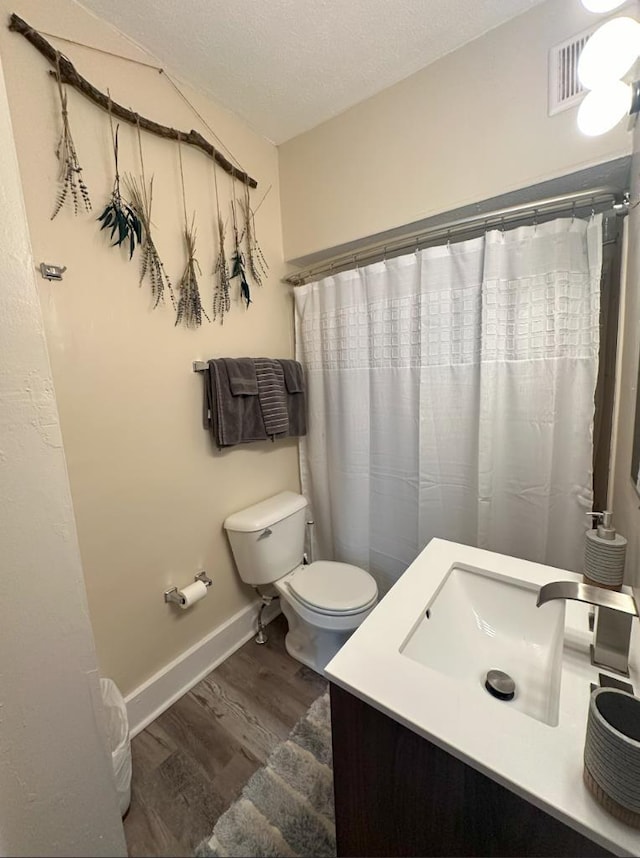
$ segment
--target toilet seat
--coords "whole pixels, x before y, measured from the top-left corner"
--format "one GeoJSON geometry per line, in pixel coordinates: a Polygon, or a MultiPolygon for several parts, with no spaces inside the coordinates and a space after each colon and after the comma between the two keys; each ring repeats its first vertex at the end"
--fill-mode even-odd
{"type": "Polygon", "coordinates": [[[311,564],[298,567],[287,576],[285,583],[292,597],[314,612],[336,616],[347,616],[360,613],[372,607],[377,599],[377,585],[371,575],[361,568],[349,564],[330,561],[317,561],[311,564]]]}

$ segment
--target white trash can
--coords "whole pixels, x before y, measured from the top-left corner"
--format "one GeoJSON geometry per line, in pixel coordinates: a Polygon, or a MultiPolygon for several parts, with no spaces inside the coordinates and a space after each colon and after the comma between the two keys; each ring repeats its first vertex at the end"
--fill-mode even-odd
{"type": "Polygon", "coordinates": [[[129,807],[131,798],[131,786],[132,764],[127,711],[125,702],[119,690],[113,680],[100,678],[100,682],[103,702],[105,709],[108,736],[112,759],[114,777],[121,815],[124,816],[129,807]]]}

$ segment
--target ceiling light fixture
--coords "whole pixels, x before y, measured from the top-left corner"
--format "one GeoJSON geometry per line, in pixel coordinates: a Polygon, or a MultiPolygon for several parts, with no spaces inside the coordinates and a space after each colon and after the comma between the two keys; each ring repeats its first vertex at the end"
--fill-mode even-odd
{"type": "MultiPolygon", "coordinates": [[[[577,124],[582,133],[589,136],[596,136],[611,130],[626,114],[631,115],[640,112],[640,81],[629,83],[629,75],[640,55],[640,23],[632,18],[624,16],[610,20],[597,29],[586,43],[580,55],[577,71],[581,85],[589,90],[578,110],[577,124]]],[[[590,11],[605,12],[622,4],[613,0],[581,0],[590,11]]]]}
{"type": "Polygon", "coordinates": [[[623,4],[626,0],[582,0],[582,5],[589,11],[595,13],[606,13],[614,10],[623,4]]]}
{"type": "Polygon", "coordinates": [[[597,136],[605,133],[612,129],[624,116],[628,114],[632,99],[631,86],[618,80],[604,84],[589,92],[581,103],[578,110],[577,121],[578,127],[582,133],[588,136],[597,136]]]}
{"type": "Polygon", "coordinates": [[[578,77],[583,86],[592,90],[604,84],[621,79],[627,74],[635,62],[640,52],[640,23],[629,17],[619,17],[611,20],[599,27],[589,39],[581,52],[578,64],[578,77]]]}

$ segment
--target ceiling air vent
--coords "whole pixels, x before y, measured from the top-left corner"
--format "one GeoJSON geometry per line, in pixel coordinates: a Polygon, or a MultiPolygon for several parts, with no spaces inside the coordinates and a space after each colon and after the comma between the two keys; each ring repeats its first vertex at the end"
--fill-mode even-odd
{"type": "Polygon", "coordinates": [[[578,104],[584,96],[585,90],[578,80],[577,67],[580,54],[586,43],[597,27],[594,27],[552,48],[549,53],[549,85],[548,112],[550,116],[570,108],[578,104]]]}

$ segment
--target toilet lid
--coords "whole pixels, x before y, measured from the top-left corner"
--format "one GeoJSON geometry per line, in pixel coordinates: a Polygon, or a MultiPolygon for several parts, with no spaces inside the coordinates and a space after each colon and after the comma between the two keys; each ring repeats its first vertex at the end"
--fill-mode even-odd
{"type": "Polygon", "coordinates": [[[288,581],[289,588],[299,599],[312,607],[337,613],[351,611],[364,607],[374,601],[377,595],[377,585],[371,575],[361,568],[348,564],[329,561],[319,561],[300,567],[288,581]]]}

